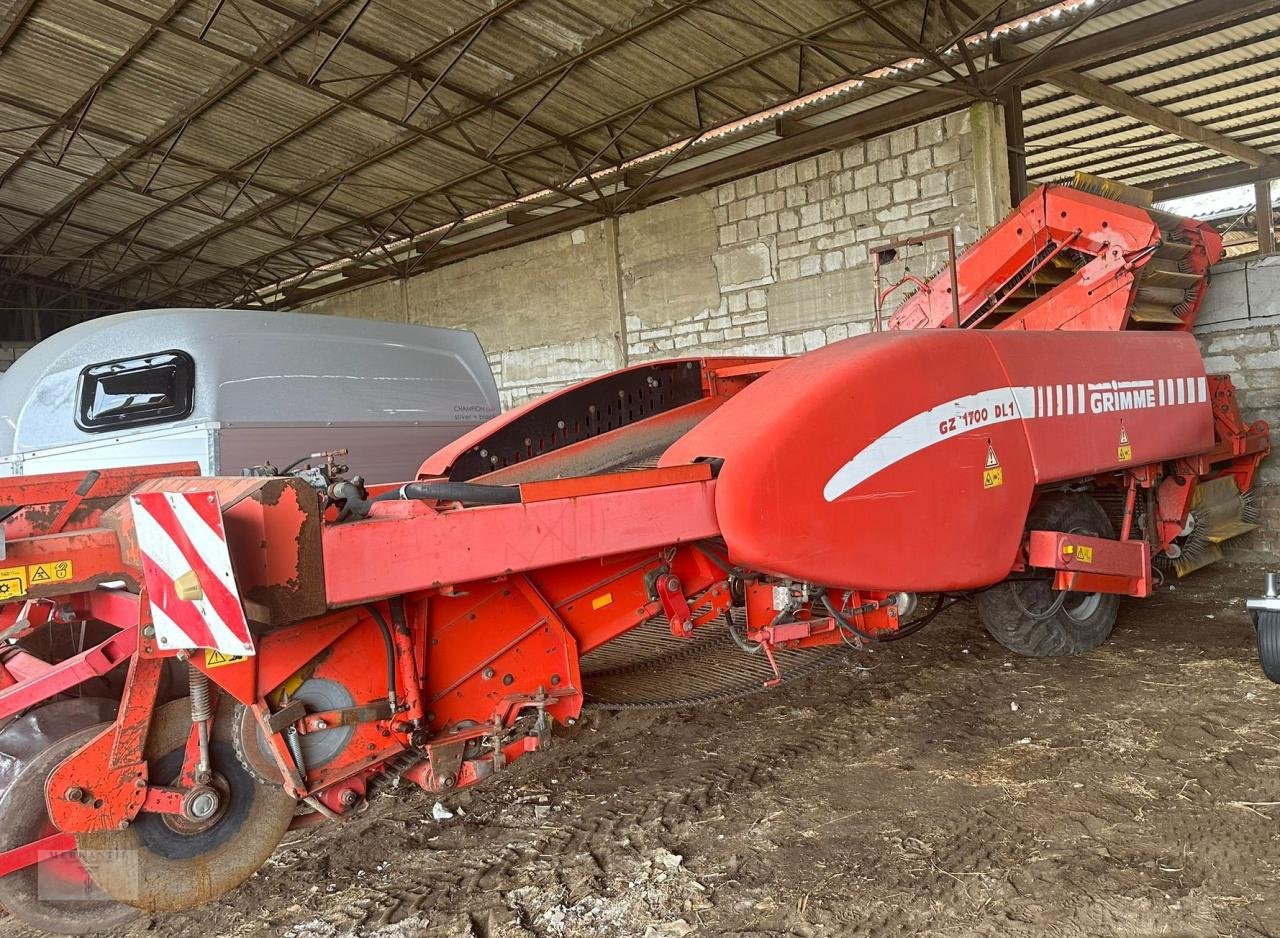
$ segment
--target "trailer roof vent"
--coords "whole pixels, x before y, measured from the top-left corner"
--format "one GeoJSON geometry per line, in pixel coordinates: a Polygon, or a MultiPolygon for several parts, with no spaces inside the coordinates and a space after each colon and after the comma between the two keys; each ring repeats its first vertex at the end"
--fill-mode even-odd
{"type": "Polygon", "coordinates": [[[145,356],[114,360],[88,366],[80,372],[76,424],[85,431],[99,432],[183,419],[192,413],[195,369],[194,361],[185,351],[170,350],[145,356]]]}

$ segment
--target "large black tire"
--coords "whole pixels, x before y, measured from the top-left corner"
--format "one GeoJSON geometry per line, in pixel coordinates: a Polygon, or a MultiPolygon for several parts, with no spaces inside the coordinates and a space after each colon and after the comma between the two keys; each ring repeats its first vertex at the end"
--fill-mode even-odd
{"type": "MultiPolygon", "coordinates": [[[[1119,595],[1099,593],[1059,593],[1052,590],[1052,575],[1036,576],[1032,570],[1016,578],[1007,580],[979,593],[977,603],[984,627],[1002,645],[1019,654],[1036,657],[1075,655],[1089,651],[1101,644],[1111,633],[1118,613],[1119,595]]],[[[1090,496],[1079,493],[1053,493],[1041,497],[1031,511],[1028,521],[1028,529],[1061,531],[1107,538],[1115,538],[1113,526],[1102,507],[1090,496]]]]}
{"type": "Polygon", "coordinates": [[[1260,664],[1265,676],[1274,683],[1280,683],[1280,611],[1261,610],[1256,617],[1257,646],[1260,664]]]}

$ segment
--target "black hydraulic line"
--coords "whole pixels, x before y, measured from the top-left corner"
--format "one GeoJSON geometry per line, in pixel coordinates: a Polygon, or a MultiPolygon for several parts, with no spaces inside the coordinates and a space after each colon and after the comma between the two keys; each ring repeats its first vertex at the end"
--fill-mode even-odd
{"type": "Polygon", "coordinates": [[[392,716],[398,711],[396,693],[397,658],[391,630],[385,618],[375,604],[370,604],[365,607],[369,610],[382,635],[386,653],[388,692],[388,699],[392,716]]]}
{"type": "MultiPolygon", "coordinates": [[[[828,594],[823,593],[821,598],[824,606],[840,627],[866,642],[873,644],[879,644],[882,640],[868,633],[864,632],[847,620],[831,601],[828,594]]],[[[852,612],[871,612],[881,607],[882,603],[878,602],[871,602],[855,608],[852,612]]]]}
{"type": "MultiPolygon", "coordinates": [[[[406,616],[404,598],[398,596],[389,601],[392,620],[392,624],[397,633],[407,637],[411,635],[406,616]]],[[[409,665],[408,674],[413,676],[405,679],[412,680],[420,685],[419,673],[413,652],[412,643],[407,641],[406,653],[409,659],[409,665]]],[[[415,720],[414,726],[420,726],[421,720],[415,720]]]]}
{"type": "Polygon", "coordinates": [[[490,485],[460,482],[411,482],[376,496],[368,501],[371,503],[390,500],[427,500],[452,501],[483,505],[515,504],[521,501],[519,486],[513,485],[490,485]]]}
{"type": "Polygon", "coordinates": [[[717,554],[717,553],[701,543],[694,543],[692,546],[705,556],[721,570],[730,575],[735,575],[737,571],[724,559],[717,554]]]}
{"type": "MultiPolygon", "coordinates": [[[[963,597],[952,597],[945,603],[943,595],[939,593],[939,599],[935,608],[917,620],[884,635],[873,635],[862,631],[848,621],[832,603],[828,595],[824,592],[822,599],[824,606],[840,626],[868,643],[877,644],[900,640],[918,632],[926,626],[944,610],[962,601],[963,597]]],[[[869,602],[857,608],[852,612],[870,612],[889,604],[888,600],[869,602]]]]}
{"type": "Polygon", "coordinates": [[[888,642],[900,640],[918,632],[932,622],[940,613],[964,600],[962,596],[945,597],[938,593],[938,601],[934,609],[912,622],[900,627],[895,631],[878,639],[881,642],[888,642]]]}

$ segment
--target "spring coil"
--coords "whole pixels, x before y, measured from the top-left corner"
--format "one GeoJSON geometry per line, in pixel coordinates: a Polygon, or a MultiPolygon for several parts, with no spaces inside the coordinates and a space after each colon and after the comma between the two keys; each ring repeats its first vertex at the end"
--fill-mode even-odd
{"type": "Polygon", "coordinates": [[[214,717],[208,676],[196,666],[189,666],[189,695],[191,711],[191,718],[193,723],[202,723],[214,717]]]}
{"type": "Polygon", "coordinates": [[[295,727],[289,726],[284,733],[284,740],[287,748],[293,758],[299,773],[305,776],[307,770],[302,747],[302,741],[295,727]]]}

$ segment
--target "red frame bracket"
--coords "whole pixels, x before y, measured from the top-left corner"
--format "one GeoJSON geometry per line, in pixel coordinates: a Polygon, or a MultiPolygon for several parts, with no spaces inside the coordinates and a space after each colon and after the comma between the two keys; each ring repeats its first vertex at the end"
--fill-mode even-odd
{"type": "Polygon", "coordinates": [[[1140,540],[1121,541],[1064,532],[1035,530],[1030,532],[1028,542],[1029,566],[1056,570],[1054,589],[1081,592],[1099,592],[1141,597],[1150,595],[1152,585],[1150,545],[1140,540]]]}

